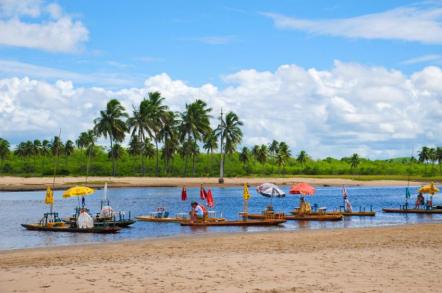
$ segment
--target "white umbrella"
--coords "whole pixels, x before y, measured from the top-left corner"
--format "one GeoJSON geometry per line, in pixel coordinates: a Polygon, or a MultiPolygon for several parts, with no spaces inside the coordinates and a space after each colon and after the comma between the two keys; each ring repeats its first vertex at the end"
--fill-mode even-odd
{"type": "Polygon", "coordinates": [[[256,188],[256,189],[258,193],[266,197],[285,197],[285,193],[276,185],[271,183],[265,183],[260,185],[256,188]]]}

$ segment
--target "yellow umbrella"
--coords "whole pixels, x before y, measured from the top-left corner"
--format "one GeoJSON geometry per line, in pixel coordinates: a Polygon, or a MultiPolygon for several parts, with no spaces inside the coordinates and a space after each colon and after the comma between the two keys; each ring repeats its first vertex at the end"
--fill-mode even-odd
{"type": "Polygon", "coordinates": [[[243,195],[243,199],[245,200],[249,200],[250,196],[248,189],[247,183],[244,183],[243,195]]]}
{"type": "Polygon", "coordinates": [[[63,193],[63,198],[69,198],[73,197],[84,196],[89,195],[95,192],[95,190],[91,188],[84,186],[75,186],[70,188],[63,193]]]}
{"type": "Polygon", "coordinates": [[[52,205],[54,203],[53,192],[49,186],[48,185],[45,197],[45,204],[49,204],[52,205]]]}
{"type": "Polygon", "coordinates": [[[434,184],[434,182],[431,182],[433,183],[421,187],[419,190],[419,192],[424,193],[428,193],[432,195],[433,195],[438,192],[439,192],[439,190],[434,184]]]}

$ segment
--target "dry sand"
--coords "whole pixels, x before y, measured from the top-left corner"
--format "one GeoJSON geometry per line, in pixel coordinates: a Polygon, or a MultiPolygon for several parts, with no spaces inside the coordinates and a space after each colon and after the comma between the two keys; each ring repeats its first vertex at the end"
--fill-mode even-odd
{"type": "Polygon", "coordinates": [[[442,292],[442,224],[420,224],[394,227],[327,230],[219,235],[148,240],[108,244],[10,251],[0,252],[0,292],[214,292],[442,292]]]}
{"type": "MultiPolygon", "coordinates": [[[[108,182],[109,186],[114,187],[140,187],[185,186],[199,186],[201,183],[214,186],[218,185],[218,178],[199,178],[157,177],[88,177],[89,186],[96,187],[102,187],[104,182],[108,182]]],[[[291,177],[289,178],[225,178],[225,182],[222,186],[229,186],[242,185],[246,183],[253,185],[257,185],[266,182],[271,182],[281,185],[305,182],[315,185],[322,186],[340,186],[344,185],[351,186],[401,186],[407,184],[407,181],[395,180],[375,180],[367,181],[346,179],[334,178],[303,178],[291,177]]],[[[47,185],[52,185],[53,177],[16,177],[4,176],[0,178],[0,190],[8,190],[12,191],[17,190],[45,190],[47,185]]],[[[56,189],[64,188],[76,184],[84,184],[86,177],[56,177],[56,189]]],[[[423,182],[412,181],[410,185],[418,186],[423,184],[423,182]]]]}

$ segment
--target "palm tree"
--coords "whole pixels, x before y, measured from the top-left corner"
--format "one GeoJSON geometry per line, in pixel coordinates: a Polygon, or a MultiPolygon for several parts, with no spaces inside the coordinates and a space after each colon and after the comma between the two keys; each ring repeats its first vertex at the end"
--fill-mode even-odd
{"type": "Polygon", "coordinates": [[[150,92],[148,95],[148,99],[143,100],[140,105],[140,111],[144,121],[147,132],[152,140],[155,142],[156,154],[156,175],[159,176],[159,144],[161,140],[160,132],[163,126],[165,117],[168,111],[168,107],[165,105],[163,105],[164,99],[159,92],[150,92]]]}
{"type": "Polygon", "coordinates": [[[243,165],[244,170],[246,165],[249,161],[249,151],[247,147],[243,147],[240,154],[239,155],[239,160],[243,165]]]}
{"type": "Polygon", "coordinates": [[[124,108],[117,99],[113,99],[108,102],[105,110],[100,111],[100,116],[94,120],[94,132],[99,136],[109,137],[110,142],[110,146],[112,161],[112,176],[115,176],[116,172],[115,158],[115,154],[113,152],[114,148],[113,147],[114,142],[118,143],[123,141],[127,130],[126,122],[121,119],[128,117],[127,113],[126,113],[124,108]]]}
{"type": "Polygon", "coordinates": [[[434,165],[437,160],[437,153],[436,148],[429,148],[428,151],[428,160],[431,161],[432,165],[432,169],[431,167],[432,172],[434,172],[434,165]]]}
{"type": "Polygon", "coordinates": [[[133,109],[133,116],[128,118],[127,121],[128,130],[131,132],[131,142],[140,146],[140,149],[138,153],[140,155],[141,163],[141,168],[143,176],[145,176],[146,169],[145,164],[145,157],[141,151],[141,147],[145,142],[146,138],[146,134],[149,130],[147,126],[146,119],[143,111],[146,107],[142,107],[144,100],[140,104],[139,109],[133,109]]]}
{"type": "Polygon", "coordinates": [[[40,140],[36,139],[33,142],[33,146],[35,155],[41,155],[42,151],[42,144],[40,140]]]}
{"type": "Polygon", "coordinates": [[[50,147],[52,155],[58,157],[60,153],[60,150],[64,149],[64,146],[62,142],[61,141],[59,136],[54,136],[54,138],[52,142],[50,147]]]}
{"type": "Polygon", "coordinates": [[[251,151],[252,154],[255,159],[256,160],[258,161],[260,146],[258,145],[254,145],[254,146],[251,151]]]}
{"type": "Polygon", "coordinates": [[[356,168],[357,168],[360,163],[360,159],[358,154],[356,153],[354,153],[350,159],[351,164],[351,168],[352,170],[356,168]]]}
{"type": "Polygon", "coordinates": [[[280,142],[278,146],[278,151],[276,155],[276,160],[278,165],[280,169],[286,165],[291,155],[291,152],[288,146],[285,142],[280,142]]]}
{"type": "Polygon", "coordinates": [[[298,163],[300,163],[303,168],[305,164],[308,161],[309,157],[307,153],[305,152],[307,151],[301,150],[297,157],[297,159],[296,159],[298,163]]]}
{"type": "Polygon", "coordinates": [[[442,147],[437,147],[436,150],[436,155],[439,167],[440,172],[442,172],[441,166],[442,162],[442,147]]]}
{"type": "Polygon", "coordinates": [[[178,114],[172,111],[165,111],[163,117],[162,121],[163,123],[162,127],[159,133],[160,138],[163,142],[162,158],[164,159],[164,167],[165,173],[169,173],[169,165],[173,157],[173,156],[177,149],[179,143],[178,140],[178,130],[179,122],[177,118],[178,114]]]}
{"type": "Polygon", "coordinates": [[[8,157],[10,153],[10,148],[9,150],[10,145],[8,141],[6,139],[0,138],[0,157],[2,168],[3,166],[4,160],[8,157]]]}
{"type": "Polygon", "coordinates": [[[111,149],[108,153],[108,158],[112,158],[112,156],[117,160],[121,159],[124,153],[125,153],[125,149],[118,143],[116,143],[113,145],[113,149],[111,149]]]}
{"type": "MultiPolygon", "coordinates": [[[[278,141],[274,140],[273,140],[271,144],[269,146],[269,152],[272,158],[273,162],[274,163],[275,163],[279,150],[279,145],[278,141]]],[[[272,172],[273,170],[273,163],[272,165],[272,172]]]]}
{"type": "Polygon", "coordinates": [[[268,149],[266,145],[264,144],[259,147],[257,155],[257,161],[262,164],[265,164],[267,162],[268,156],[268,149]]]}
{"type": "Polygon", "coordinates": [[[192,143],[200,141],[212,131],[210,127],[209,114],[211,110],[204,101],[197,99],[196,101],[190,104],[186,104],[185,111],[181,113],[181,123],[179,128],[180,132],[180,140],[182,141],[185,160],[184,175],[188,174],[187,173],[187,168],[188,158],[192,153],[192,143]]]}
{"type": "Polygon", "coordinates": [[[74,144],[71,140],[67,140],[64,147],[65,163],[66,167],[68,162],[68,157],[72,155],[74,152],[74,144]]]}
{"type": "Polygon", "coordinates": [[[190,152],[192,156],[192,176],[195,176],[195,161],[196,157],[200,154],[200,150],[198,145],[196,141],[192,141],[190,146],[190,152]]]}
{"type": "Polygon", "coordinates": [[[155,148],[154,146],[149,139],[146,139],[142,146],[142,148],[143,156],[150,159],[154,158],[156,151],[155,153],[155,148]]]}
{"type": "Polygon", "coordinates": [[[221,154],[220,167],[220,172],[219,183],[224,183],[224,166],[225,154],[232,154],[235,150],[237,145],[241,143],[242,138],[243,134],[240,128],[244,123],[238,119],[240,118],[233,112],[228,112],[225,117],[225,121],[221,110],[220,123],[217,129],[215,130],[216,136],[220,138],[220,150],[221,154]]]}
{"type": "Polygon", "coordinates": [[[204,143],[203,148],[207,151],[208,163],[208,169],[209,175],[212,165],[212,160],[214,149],[215,151],[218,147],[217,137],[215,132],[213,130],[212,132],[204,138],[204,143]]]}

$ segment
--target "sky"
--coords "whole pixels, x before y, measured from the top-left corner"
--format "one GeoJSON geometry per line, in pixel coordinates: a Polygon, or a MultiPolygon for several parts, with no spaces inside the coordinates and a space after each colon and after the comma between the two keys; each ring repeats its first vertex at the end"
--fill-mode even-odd
{"type": "Polygon", "coordinates": [[[214,1],[86,1],[0,0],[0,136],[7,139],[14,145],[23,140],[51,138],[61,129],[63,139],[76,139],[80,132],[92,127],[92,121],[110,98],[118,98],[130,113],[150,91],[160,90],[171,108],[178,111],[197,98],[205,100],[213,109],[214,119],[220,110],[236,112],[244,123],[242,146],[267,143],[274,139],[287,141],[294,155],[304,149],[315,158],[348,156],[355,152],[372,159],[405,156],[424,145],[433,146],[442,145],[442,1],[284,1],[280,0],[214,1]]]}

